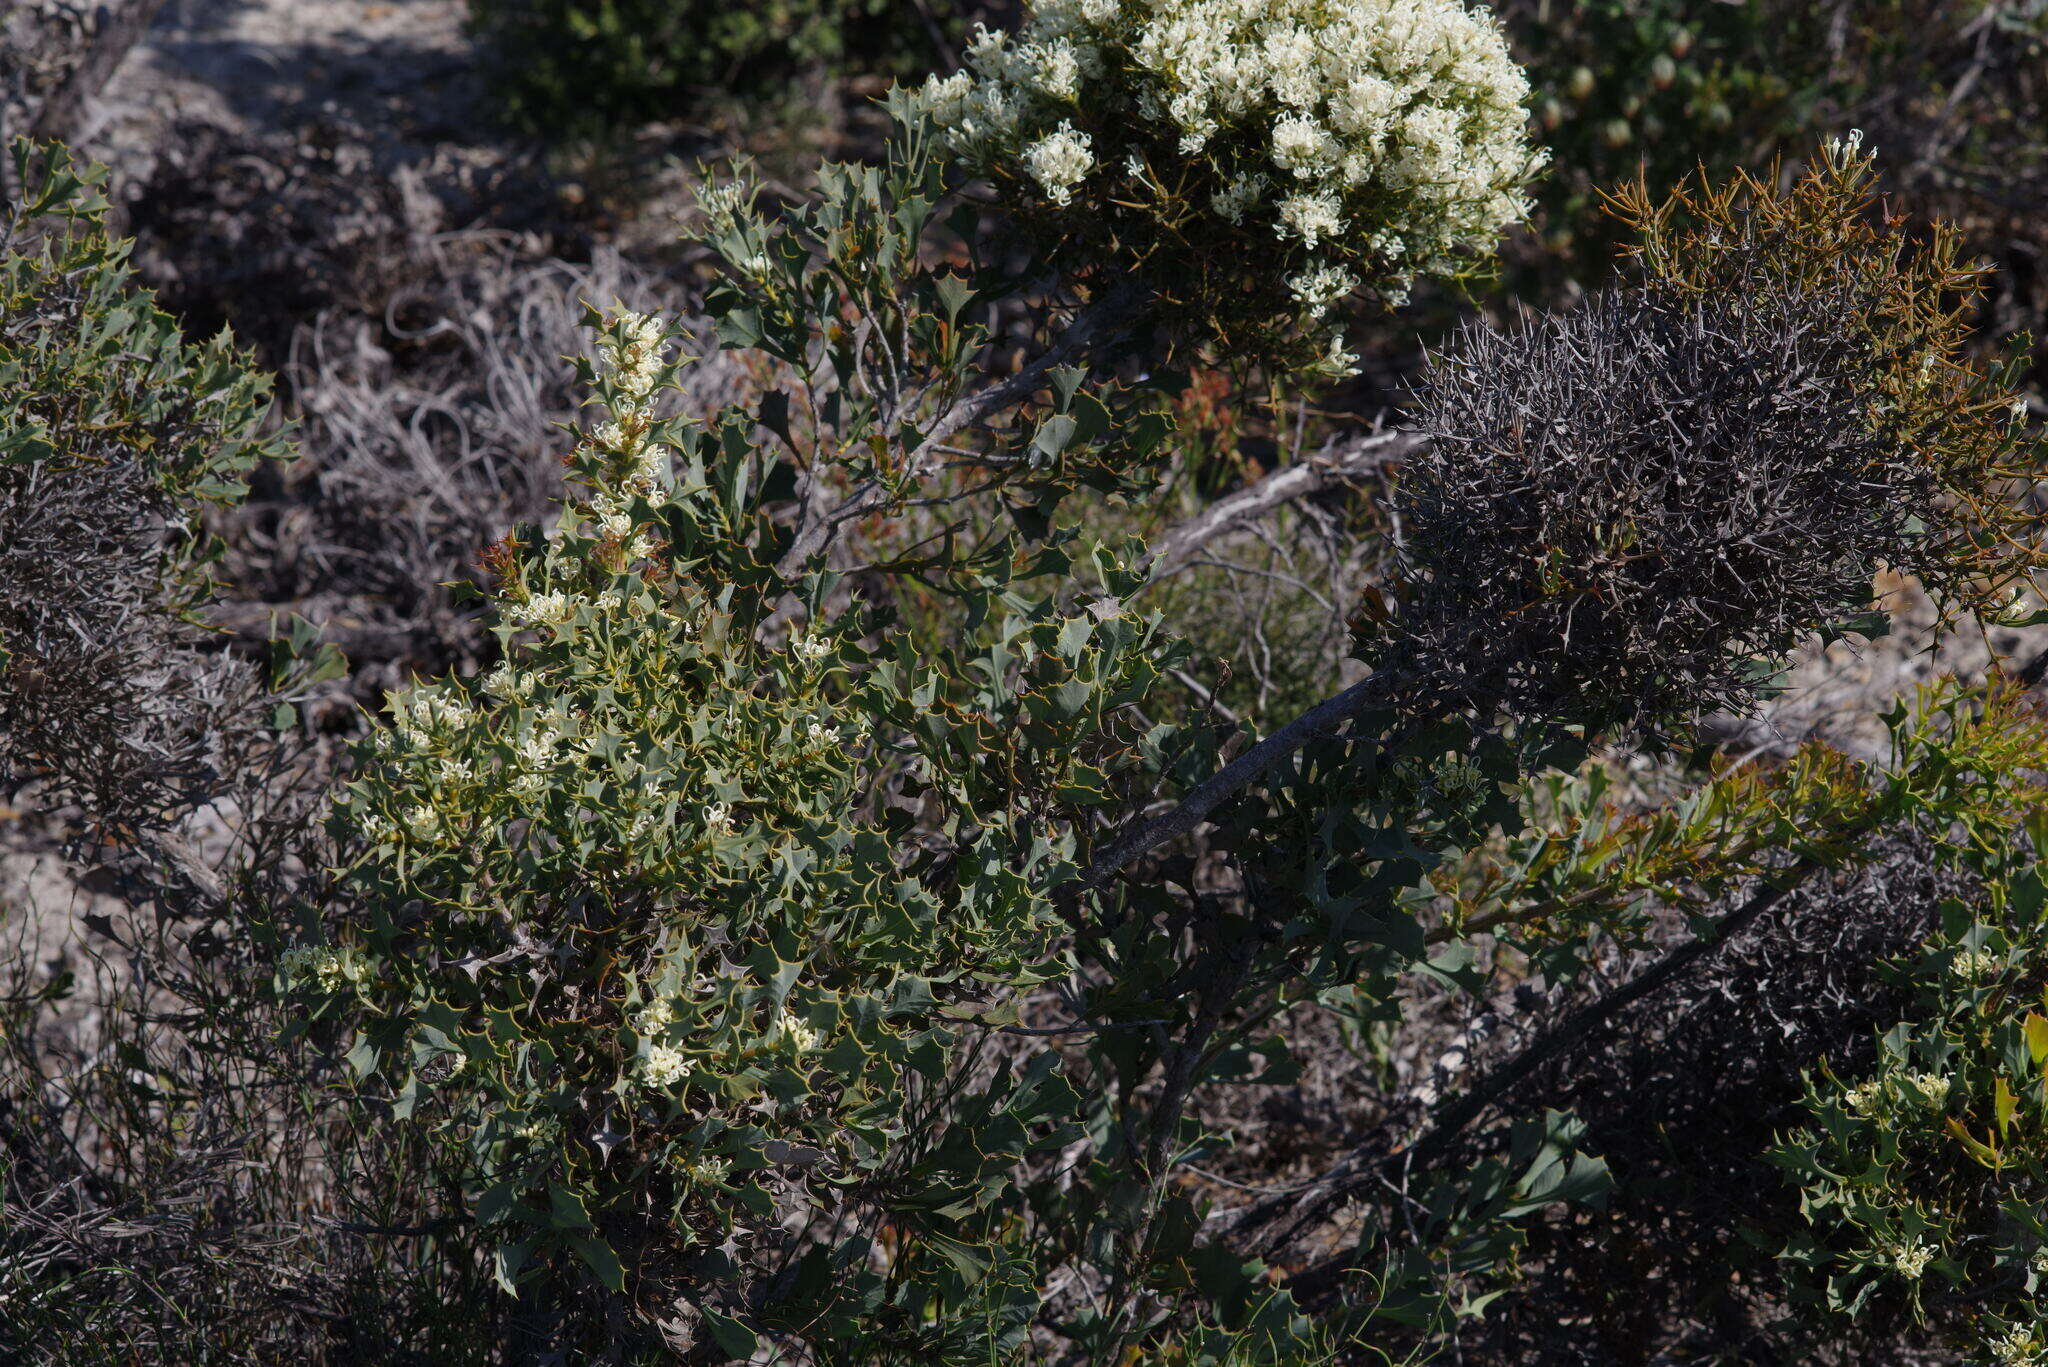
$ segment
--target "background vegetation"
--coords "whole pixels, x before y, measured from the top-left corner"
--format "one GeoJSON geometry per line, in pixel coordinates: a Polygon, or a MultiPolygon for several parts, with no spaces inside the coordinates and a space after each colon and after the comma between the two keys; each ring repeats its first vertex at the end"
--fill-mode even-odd
{"type": "Polygon", "coordinates": [[[1504,2],[1494,31],[1439,3],[1167,3],[662,5],[477,2],[358,53],[369,10],[294,11],[299,92],[177,125],[224,70],[176,66],[262,6],[17,7],[0,48],[0,117],[15,132],[0,260],[0,1359],[38,1363],[1474,1363],[2048,1363],[2048,1008],[2042,506],[2048,14],[2037,0],[1504,2]],[[1368,116],[1327,146],[1287,120],[1328,116],[1360,70],[1466,122],[1368,116]],[[1143,43],[1168,19],[1209,105],[1174,105],[1143,43]],[[1325,44],[1277,35],[1233,87],[1219,63],[1279,14],[1325,44]],[[1385,166],[1485,167],[1422,193],[1385,166]],[[1530,220],[1491,244],[1493,211],[1527,193],[1530,220]]]}

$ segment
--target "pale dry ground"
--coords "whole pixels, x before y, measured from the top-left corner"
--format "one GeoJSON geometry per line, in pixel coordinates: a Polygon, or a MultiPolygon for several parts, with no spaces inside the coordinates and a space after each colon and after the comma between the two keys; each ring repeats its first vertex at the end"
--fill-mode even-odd
{"type": "Polygon", "coordinates": [[[270,129],[337,113],[391,141],[381,152],[421,157],[475,155],[473,103],[477,95],[471,44],[462,32],[463,0],[169,0],[147,36],[119,68],[87,120],[83,151],[110,161],[123,176],[139,177],[165,148],[164,133],[184,122],[230,129],[270,129]]]}
{"type": "MultiPolygon", "coordinates": [[[[465,5],[453,0],[168,0],[148,36],[125,59],[102,94],[86,111],[77,150],[112,167],[116,203],[124,186],[146,183],[158,160],[198,127],[236,131],[284,128],[340,117],[374,135],[358,155],[399,168],[402,182],[420,183],[499,154],[484,141],[465,137],[475,94],[470,43],[461,31],[465,5]]],[[[0,954],[13,959],[17,945],[46,972],[77,966],[89,916],[114,916],[122,904],[89,890],[93,872],[63,860],[48,832],[0,807],[0,954]]],[[[422,194],[406,202],[420,214],[413,230],[427,233],[445,226],[432,196],[422,194]]],[[[213,823],[201,817],[190,832],[203,844],[213,823]]]]}
{"type": "Polygon", "coordinates": [[[1731,752],[1783,753],[1809,737],[1822,739],[1858,758],[1882,761],[1887,751],[1886,728],[1880,719],[1899,698],[1911,700],[1917,691],[1946,677],[1981,680],[1994,662],[2009,672],[2018,671],[2048,647],[2048,624],[2022,628],[1984,628],[1972,621],[1957,625],[1936,636],[1936,608],[1916,586],[1881,582],[1893,620],[1892,633],[1871,643],[1856,638],[1800,653],[1786,681],[1786,691],[1766,705],[1757,717],[1718,724],[1713,729],[1731,752]]]}

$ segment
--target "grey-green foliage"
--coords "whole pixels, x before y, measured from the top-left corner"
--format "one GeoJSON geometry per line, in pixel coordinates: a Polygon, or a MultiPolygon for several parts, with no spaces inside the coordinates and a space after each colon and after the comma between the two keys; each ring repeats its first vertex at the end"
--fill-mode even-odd
{"type": "Polygon", "coordinates": [[[2043,993],[2040,928],[2048,898],[2038,852],[2048,843],[2048,809],[2036,805],[2016,822],[1970,821],[1945,842],[1944,854],[1984,884],[1981,897],[1943,899],[1938,932],[1886,973],[1905,1004],[1878,1040],[1874,1070],[1822,1066],[1808,1076],[1797,1127],[1770,1152],[1770,1159],[1796,1187],[1802,1223],[1773,1232],[1793,1295],[1818,1323],[1844,1332],[1918,1322],[1976,1360],[2018,1367],[2048,1362],[2048,1324],[2037,1304],[2048,1274],[2048,999],[2043,993]]]}
{"type": "Polygon", "coordinates": [[[76,168],[63,150],[17,143],[12,152],[25,197],[0,218],[0,792],[38,783],[49,800],[83,800],[100,817],[148,824],[188,805],[203,793],[241,716],[253,676],[204,646],[186,618],[210,592],[207,569],[216,549],[204,526],[208,512],[239,500],[250,468],[284,449],[269,425],[268,380],[251,371],[228,337],[193,345],[133,280],[126,244],[105,231],[104,170],[76,168]]]}
{"type": "MultiPolygon", "coordinates": [[[[948,1160],[920,1178],[890,1172],[923,1088],[942,1085],[959,1022],[990,998],[1043,977],[1057,920],[1047,891],[1071,876],[1075,816],[1107,797],[1108,771],[1138,763],[1129,707],[1159,678],[1156,623],[1017,591],[1011,580],[1065,569],[1060,549],[997,557],[955,586],[985,619],[974,649],[923,660],[884,625],[832,607],[831,580],[774,575],[775,532],[759,512],[765,463],[738,413],[698,431],[654,416],[659,390],[675,382],[660,323],[629,314],[607,324],[601,368],[585,373],[608,413],[574,459],[584,487],[547,540],[508,543],[493,557],[506,662],[483,683],[422,687],[400,697],[336,817],[365,847],[353,878],[362,913],[287,951],[283,972],[355,1033],[350,1060],[469,1157],[473,1198],[508,1290],[573,1253],[613,1292],[701,1299],[707,1316],[722,1313],[711,1258],[743,1286],[774,1266],[780,1224],[801,1212],[861,1222],[874,1184],[888,1181],[898,1206],[977,1204],[948,1160]],[[775,616],[787,593],[804,605],[794,621],[775,616]]],[[[1090,552],[1111,596],[1131,580],[1108,549],[1090,552]]],[[[1062,1086],[1038,1070],[999,1109],[1062,1086]]]]}

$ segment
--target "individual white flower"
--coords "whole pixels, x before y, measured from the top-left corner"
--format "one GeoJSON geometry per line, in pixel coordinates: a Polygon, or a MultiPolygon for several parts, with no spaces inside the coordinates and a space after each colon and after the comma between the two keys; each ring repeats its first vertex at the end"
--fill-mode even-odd
{"type": "Polygon", "coordinates": [[[523,768],[538,769],[550,767],[554,764],[562,737],[561,729],[550,719],[542,718],[535,720],[514,747],[515,759],[523,768]]]}
{"type": "Polygon", "coordinates": [[[728,833],[732,828],[732,814],[730,805],[723,802],[713,802],[703,809],[703,818],[705,826],[710,829],[728,833]]]}
{"type": "Polygon", "coordinates": [[[530,696],[533,688],[532,677],[515,669],[509,662],[498,664],[484,679],[482,685],[485,692],[492,696],[508,702],[518,702],[530,696]]]}
{"type": "Polygon", "coordinates": [[[1334,239],[1342,233],[1345,225],[1338,199],[1334,194],[1325,193],[1300,193],[1283,198],[1279,204],[1279,235],[1296,237],[1312,251],[1327,239],[1334,239]]]}
{"type": "Polygon", "coordinates": [[[807,724],[805,735],[807,742],[811,747],[822,747],[837,744],[838,736],[834,730],[816,721],[812,721],[807,724]]]}
{"type": "Polygon", "coordinates": [[[1318,373],[1332,380],[1341,380],[1357,374],[1359,355],[1347,349],[1343,333],[1337,332],[1332,334],[1327,352],[1316,368],[1318,373]]]}
{"type": "MultiPolygon", "coordinates": [[[[1861,129],[1850,129],[1846,136],[1832,136],[1825,142],[1825,149],[1831,160],[1838,162],[1845,162],[1859,156],[1862,152],[1865,136],[1861,129]]],[[[1875,147],[1870,154],[1875,155],[1875,147]]]]}
{"type": "Polygon", "coordinates": [[[1270,182],[1262,173],[1240,174],[1227,186],[1212,197],[1212,207],[1221,217],[1234,224],[1241,222],[1249,209],[1259,202],[1270,182]]]}
{"type": "Polygon", "coordinates": [[[636,1024],[643,1033],[656,1033],[674,1024],[677,1018],[672,1001],[665,997],[656,997],[639,1012],[636,1018],[636,1024]]]}
{"type": "Polygon", "coordinates": [[[1025,151],[1022,158],[1025,169],[1044,189],[1052,203],[1064,206],[1070,202],[1073,190],[1096,165],[1088,134],[1076,131],[1069,122],[1063,121],[1055,131],[1031,144],[1025,151]]]}
{"type": "Polygon", "coordinates": [[[413,838],[423,843],[439,843],[444,834],[444,827],[440,816],[432,807],[422,804],[409,809],[404,815],[404,826],[413,838]]]}
{"type": "Polygon", "coordinates": [[[801,660],[807,663],[814,663],[820,660],[830,652],[831,644],[828,640],[808,632],[799,632],[791,636],[788,643],[790,650],[801,660]]]}
{"type": "Polygon", "coordinates": [[[1870,1080],[1848,1088],[1844,1094],[1844,1099],[1849,1109],[1863,1115],[1873,1115],[1881,1106],[1884,1099],[1885,1091],[1882,1081],[1870,1080]]]}
{"type": "Polygon", "coordinates": [[[625,541],[632,529],[632,521],[624,512],[611,512],[601,515],[597,520],[597,528],[601,536],[612,541],[625,541]]]}

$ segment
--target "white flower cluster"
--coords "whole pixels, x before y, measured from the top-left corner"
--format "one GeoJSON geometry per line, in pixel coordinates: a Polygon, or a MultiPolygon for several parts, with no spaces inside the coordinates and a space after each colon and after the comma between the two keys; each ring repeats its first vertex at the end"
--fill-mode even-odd
{"type": "Polygon", "coordinates": [[[636,1026],[644,1034],[654,1034],[662,1032],[674,1024],[678,1018],[672,1001],[665,997],[656,997],[636,1015],[636,1026]]]}
{"type": "Polygon", "coordinates": [[[559,1140],[563,1132],[561,1122],[554,1116],[543,1113],[531,1117],[513,1127],[512,1133],[514,1138],[539,1146],[548,1146],[559,1140]]]}
{"type": "Polygon", "coordinates": [[[1501,230],[1528,212],[1522,188],[1541,162],[1527,140],[1527,78],[1511,58],[1497,20],[1456,0],[1038,0],[1019,34],[978,33],[965,70],[927,82],[920,101],[957,154],[982,171],[1020,169],[1052,205],[1094,208],[1139,201],[1162,183],[1205,185],[1206,206],[1223,222],[1297,246],[1290,282],[1306,313],[1316,318],[1364,282],[1397,302],[1417,275],[1448,272],[1461,254],[1489,249],[1501,230]]]}
{"type": "Polygon", "coordinates": [[[573,618],[576,610],[584,601],[580,595],[553,591],[531,593],[525,601],[508,604],[504,612],[514,625],[522,627],[559,626],[565,624],[573,618]]]}
{"type": "Polygon", "coordinates": [[[653,541],[637,529],[629,512],[636,498],[658,499],[661,490],[660,473],[662,449],[649,435],[654,425],[653,397],[667,366],[668,328],[659,318],[623,309],[608,319],[598,345],[599,377],[610,382],[611,417],[594,429],[588,439],[607,473],[590,497],[588,513],[599,534],[622,547],[629,559],[644,559],[653,552],[653,541]]]}
{"type": "Polygon", "coordinates": [[[357,951],[349,947],[303,946],[286,949],[279,956],[276,968],[287,984],[296,987],[311,985],[324,993],[335,993],[367,981],[370,975],[370,963],[357,951]]]}
{"type": "Polygon", "coordinates": [[[1898,1245],[1892,1252],[1891,1260],[1893,1268],[1903,1277],[1909,1280],[1919,1280],[1936,1251],[1918,1240],[1898,1245]]]}
{"type": "Polygon", "coordinates": [[[725,1181],[730,1171],[730,1160],[713,1156],[706,1156],[682,1164],[682,1172],[692,1183],[700,1185],[719,1185],[725,1181]]]}
{"type": "Polygon", "coordinates": [[[1978,981],[1996,974],[2004,967],[2003,961],[1993,954],[1979,950],[1965,950],[1956,954],[1950,965],[1950,969],[1953,975],[1966,981],[1978,981]]]}
{"type": "Polygon", "coordinates": [[[662,1044],[650,1045],[642,1070],[642,1074],[649,1087],[666,1090],[687,1077],[690,1070],[687,1056],[682,1050],[662,1044]]]}
{"type": "Polygon", "coordinates": [[[820,1032],[786,1010],[779,1017],[777,1031],[778,1037],[787,1043],[800,1055],[815,1052],[823,1042],[820,1032]]]}
{"type": "Polygon", "coordinates": [[[426,747],[435,736],[462,729],[474,721],[474,713],[466,701],[455,692],[444,687],[424,685],[390,697],[389,706],[393,716],[395,735],[400,742],[415,749],[426,747]]]}
{"type": "Polygon", "coordinates": [[[644,415],[644,407],[656,387],[665,361],[666,330],[659,318],[624,310],[615,317],[599,345],[599,361],[619,391],[621,402],[614,405],[614,410],[625,420],[644,415]]]}
{"type": "Polygon", "coordinates": [[[1992,1341],[1990,1346],[1993,1359],[2007,1367],[2039,1367],[2048,1362],[2048,1349],[2032,1330],[2024,1326],[2014,1326],[2007,1333],[1992,1341]]]}
{"type": "Polygon", "coordinates": [[[1909,1080],[1929,1108],[1938,1111],[1944,1108],[1951,1088],[1951,1080],[1943,1075],[1928,1073],[1914,1073],[1909,1075],[1909,1080]]]}

